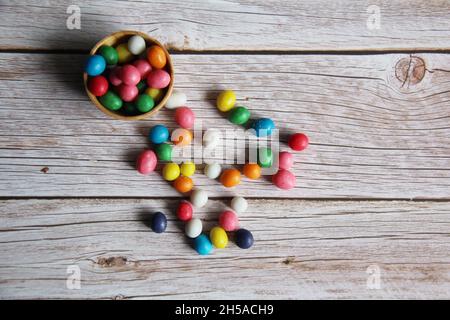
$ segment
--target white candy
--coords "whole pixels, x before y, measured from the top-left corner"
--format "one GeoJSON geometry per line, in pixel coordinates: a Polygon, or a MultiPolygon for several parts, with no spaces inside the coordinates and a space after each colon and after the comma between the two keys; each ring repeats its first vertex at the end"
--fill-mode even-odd
{"type": "Polygon", "coordinates": [[[181,106],[185,106],[187,101],[187,98],[185,94],[177,90],[174,90],[169,98],[166,103],[165,107],[169,109],[174,109],[181,106]]]}
{"type": "Polygon", "coordinates": [[[132,54],[137,55],[141,54],[146,48],[146,43],[143,37],[142,37],[138,35],[133,35],[135,36],[130,37],[128,41],[128,49],[132,54]]]}
{"type": "Polygon", "coordinates": [[[188,237],[192,238],[196,238],[197,237],[201,234],[202,230],[202,224],[201,220],[197,218],[193,218],[186,223],[185,228],[185,233],[188,237]]]}
{"type": "Polygon", "coordinates": [[[205,147],[206,148],[212,148],[216,146],[219,142],[221,138],[221,135],[219,131],[215,129],[210,129],[206,131],[203,136],[203,144],[205,147]]]}
{"type": "Polygon", "coordinates": [[[205,165],[204,169],[204,173],[207,177],[211,179],[215,179],[218,178],[221,172],[221,166],[217,163],[211,163],[213,164],[209,164],[205,165]]]}
{"type": "Polygon", "coordinates": [[[192,191],[190,198],[191,202],[194,206],[198,208],[202,207],[207,204],[208,199],[208,195],[206,191],[200,189],[196,189],[192,191]]]}
{"type": "Polygon", "coordinates": [[[235,212],[240,213],[244,212],[247,210],[248,206],[248,202],[242,197],[234,197],[231,201],[231,207],[235,212]]]}

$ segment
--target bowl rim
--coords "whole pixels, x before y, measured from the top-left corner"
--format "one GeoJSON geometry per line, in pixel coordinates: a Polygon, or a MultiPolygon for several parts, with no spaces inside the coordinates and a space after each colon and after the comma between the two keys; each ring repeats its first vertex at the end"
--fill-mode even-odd
{"type": "Polygon", "coordinates": [[[99,41],[94,45],[90,51],[89,55],[95,55],[99,48],[112,38],[116,38],[117,42],[122,38],[135,35],[139,35],[143,37],[147,43],[161,47],[166,55],[168,70],[171,79],[168,87],[166,93],[159,103],[148,112],[133,116],[128,116],[117,113],[108,109],[101,104],[97,98],[89,91],[87,86],[88,76],[86,72],[83,72],[83,81],[85,90],[92,103],[101,111],[110,117],[119,120],[130,120],[128,121],[145,119],[150,117],[159,111],[166,103],[172,93],[174,84],[174,72],[171,57],[167,50],[159,41],[140,31],[128,30],[122,30],[110,34],[99,41]]]}

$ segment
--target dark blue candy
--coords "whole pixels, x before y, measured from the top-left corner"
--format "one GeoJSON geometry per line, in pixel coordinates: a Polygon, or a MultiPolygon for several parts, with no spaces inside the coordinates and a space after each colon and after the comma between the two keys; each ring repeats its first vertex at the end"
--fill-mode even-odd
{"type": "Polygon", "coordinates": [[[153,127],[152,127],[149,134],[149,139],[152,143],[157,144],[163,143],[167,141],[169,137],[169,130],[163,125],[157,125],[153,127]]]}
{"type": "Polygon", "coordinates": [[[245,229],[241,229],[237,230],[235,235],[236,243],[239,247],[243,249],[247,249],[251,247],[253,245],[254,241],[254,240],[253,236],[251,232],[245,229]]]}
{"type": "Polygon", "coordinates": [[[167,220],[166,216],[162,213],[160,212],[156,212],[152,217],[151,224],[151,228],[154,232],[159,233],[161,233],[165,231],[167,226],[167,220]]]}
{"type": "Polygon", "coordinates": [[[261,118],[256,120],[252,123],[252,127],[255,131],[255,133],[257,137],[261,137],[270,136],[275,128],[275,125],[272,119],[268,118],[261,118]]]}
{"type": "Polygon", "coordinates": [[[106,67],[106,62],[104,58],[102,56],[98,55],[92,55],[87,59],[85,67],[85,72],[90,76],[95,76],[99,75],[103,73],[106,67]]]}
{"type": "Polygon", "coordinates": [[[213,249],[213,246],[210,240],[205,234],[201,234],[196,238],[194,240],[194,247],[197,252],[201,255],[206,255],[210,253],[213,249]]]}

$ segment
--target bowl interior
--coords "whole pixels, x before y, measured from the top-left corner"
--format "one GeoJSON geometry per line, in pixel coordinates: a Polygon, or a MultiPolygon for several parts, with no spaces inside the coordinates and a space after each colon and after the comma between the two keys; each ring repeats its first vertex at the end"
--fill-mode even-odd
{"type": "Polygon", "coordinates": [[[171,94],[173,89],[173,78],[174,76],[173,67],[170,55],[163,45],[156,40],[144,33],[136,31],[119,31],[106,37],[100,41],[91,49],[90,54],[94,55],[101,46],[106,45],[115,47],[122,43],[126,43],[131,36],[136,35],[142,36],[145,40],[148,48],[152,45],[157,45],[162,48],[166,55],[167,61],[166,65],[164,68],[170,75],[171,79],[168,87],[164,89],[166,91],[164,96],[149,112],[137,115],[130,116],[122,114],[122,113],[110,110],[103,106],[96,97],[87,88],[88,75],[84,72],[83,78],[85,89],[90,99],[98,109],[114,119],[125,120],[138,120],[148,118],[160,110],[164,106],[171,94]]]}

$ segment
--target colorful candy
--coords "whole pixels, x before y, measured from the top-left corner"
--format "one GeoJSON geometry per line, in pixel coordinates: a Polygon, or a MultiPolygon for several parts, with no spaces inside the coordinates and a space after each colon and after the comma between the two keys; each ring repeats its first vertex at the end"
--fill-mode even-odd
{"type": "Polygon", "coordinates": [[[188,221],[192,219],[193,213],[193,207],[191,203],[185,200],[182,200],[179,205],[177,209],[177,216],[179,220],[184,221],[188,221]]]}
{"type": "Polygon", "coordinates": [[[293,164],[294,160],[293,159],[293,155],[290,153],[286,151],[282,151],[284,152],[279,153],[279,168],[287,170],[291,168],[293,164]]]}
{"type": "Polygon", "coordinates": [[[172,132],[171,136],[171,140],[175,145],[180,146],[186,146],[190,144],[193,138],[192,132],[186,129],[182,128],[177,128],[172,132]]]}
{"type": "Polygon", "coordinates": [[[172,181],[176,179],[180,176],[180,169],[177,163],[168,163],[166,164],[165,164],[162,171],[162,175],[164,179],[168,181],[172,181]]]}
{"type": "Polygon", "coordinates": [[[151,150],[143,150],[139,155],[137,159],[136,166],[138,172],[145,175],[150,173],[153,172],[156,167],[157,161],[157,159],[155,153],[151,150]]]}
{"type": "Polygon", "coordinates": [[[202,230],[202,223],[200,219],[196,218],[193,218],[187,222],[185,226],[185,234],[190,238],[195,238],[199,236],[201,234],[202,230]]]}
{"type": "Polygon", "coordinates": [[[130,37],[128,41],[128,49],[132,54],[137,55],[141,54],[146,48],[146,43],[143,37],[142,37],[138,35],[133,35],[135,36],[130,37]]]}
{"type": "Polygon", "coordinates": [[[238,229],[235,234],[235,238],[237,246],[243,249],[247,249],[251,247],[253,245],[254,241],[254,239],[252,233],[246,229],[238,229]]]}
{"type": "Polygon", "coordinates": [[[155,104],[154,101],[149,95],[145,94],[142,94],[137,97],[136,102],[137,109],[142,113],[149,112],[153,108],[155,104]]]}
{"type": "Polygon", "coordinates": [[[121,64],[129,62],[133,57],[133,55],[128,49],[127,43],[121,43],[123,44],[119,44],[116,48],[116,50],[118,54],[118,62],[121,64]]]}
{"type": "Polygon", "coordinates": [[[175,114],[175,121],[182,127],[186,129],[190,129],[192,128],[194,124],[195,116],[194,112],[188,107],[180,107],[176,109],[175,114]]]}
{"type": "Polygon", "coordinates": [[[165,231],[167,226],[167,219],[165,215],[161,212],[157,212],[153,214],[151,222],[151,229],[156,233],[161,233],[165,231]]]}
{"type": "Polygon", "coordinates": [[[136,86],[132,85],[127,85],[123,83],[117,87],[117,92],[123,101],[128,102],[132,101],[137,97],[138,93],[138,89],[136,86]]]}
{"type": "Polygon", "coordinates": [[[105,60],[108,65],[115,65],[118,63],[119,57],[117,52],[115,48],[112,47],[107,45],[104,45],[99,48],[98,52],[105,60]]]}
{"type": "Polygon", "coordinates": [[[141,77],[141,81],[143,79],[146,79],[149,73],[151,72],[152,68],[148,61],[144,59],[139,59],[135,61],[131,64],[139,71],[141,77]]]}
{"type": "Polygon", "coordinates": [[[276,174],[272,176],[272,180],[273,182],[278,188],[287,190],[290,189],[294,188],[296,183],[296,177],[289,171],[284,169],[280,169],[276,174]]]}
{"type": "Polygon", "coordinates": [[[224,248],[227,246],[228,242],[228,237],[224,229],[220,227],[213,227],[210,231],[210,239],[215,248],[224,248]]]}
{"type": "Polygon", "coordinates": [[[134,86],[135,86],[139,83],[141,79],[141,75],[138,69],[134,66],[130,64],[127,64],[122,67],[120,72],[120,76],[123,83],[127,85],[134,86]]]}
{"type": "Polygon", "coordinates": [[[118,86],[122,83],[121,76],[121,67],[114,67],[109,74],[109,80],[113,86],[118,86]]]}
{"type": "Polygon", "coordinates": [[[250,179],[256,180],[254,179],[259,179],[261,175],[261,168],[258,164],[254,163],[248,163],[244,165],[243,170],[243,174],[250,179]]]}
{"type": "Polygon", "coordinates": [[[253,122],[251,127],[255,130],[255,135],[258,137],[263,137],[270,136],[275,128],[275,125],[272,119],[268,118],[261,118],[254,121],[253,122]]]}
{"type": "Polygon", "coordinates": [[[219,218],[219,225],[226,231],[233,231],[237,229],[239,224],[238,219],[236,213],[230,210],[227,210],[222,213],[219,218]]]}
{"type": "Polygon", "coordinates": [[[160,47],[155,45],[151,47],[150,47],[148,51],[147,52],[147,58],[152,67],[159,69],[163,68],[166,64],[167,59],[164,50],[160,47]]]}
{"type": "Polygon", "coordinates": [[[122,99],[115,93],[114,92],[109,90],[103,95],[99,98],[100,103],[108,109],[114,111],[118,110],[122,107],[123,103],[122,99]]]}
{"type": "Polygon", "coordinates": [[[180,176],[175,180],[173,185],[176,190],[181,193],[185,193],[191,191],[193,187],[194,186],[193,181],[190,177],[184,176],[180,176]]]}
{"type": "Polygon", "coordinates": [[[308,136],[302,133],[295,133],[289,137],[289,139],[288,143],[291,148],[296,151],[301,151],[307,148],[308,144],[309,144],[309,140],[308,136]]]}
{"type": "Polygon", "coordinates": [[[240,213],[244,212],[246,211],[248,207],[248,203],[245,198],[238,196],[237,197],[233,197],[231,201],[231,207],[235,212],[240,213]]]}
{"type": "Polygon", "coordinates": [[[249,120],[250,116],[250,112],[246,107],[242,106],[238,106],[238,107],[232,109],[229,114],[228,117],[229,121],[237,125],[242,125],[246,123],[249,120]]]}
{"type": "Polygon", "coordinates": [[[208,196],[207,192],[201,189],[196,189],[192,191],[190,197],[190,201],[195,207],[200,208],[204,206],[205,206],[208,201],[208,196]]]}
{"type": "Polygon", "coordinates": [[[223,112],[226,112],[230,110],[234,107],[236,101],[236,97],[235,93],[231,90],[225,90],[220,93],[218,97],[216,102],[217,106],[218,109],[223,112]]]}
{"type": "Polygon", "coordinates": [[[146,94],[153,98],[154,101],[156,102],[160,101],[163,97],[164,95],[164,91],[161,89],[151,88],[147,88],[145,91],[146,94]]]}
{"type": "Polygon", "coordinates": [[[169,109],[173,109],[186,105],[187,99],[186,94],[183,93],[177,90],[174,90],[169,98],[166,103],[165,107],[169,109]]]}
{"type": "Polygon", "coordinates": [[[180,169],[182,175],[188,177],[192,176],[195,172],[195,168],[196,168],[194,163],[193,162],[187,161],[188,162],[183,162],[180,169]]]}
{"type": "Polygon", "coordinates": [[[265,147],[258,149],[258,164],[263,168],[268,168],[272,166],[273,160],[273,153],[271,149],[266,147],[265,147]]]}
{"type": "Polygon", "coordinates": [[[157,156],[160,161],[171,161],[172,157],[172,147],[170,144],[164,143],[160,143],[155,146],[154,150],[157,156]]]}
{"type": "Polygon", "coordinates": [[[222,173],[220,177],[220,182],[226,187],[233,187],[239,184],[240,182],[240,176],[241,176],[240,172],[236,169],[227,169],[222,172],[222,173]]]}
{"type": "Polygon", "coordinates": [[[108,82],[104,76],[99,75],[94,77],[93,77],[88,80],[88,90],[95,96],[101,96],[105,94],[108,90],[109,85],[108,82]]]}
{"type": "Polygon", "coordinates": [[[86,62],[85,68],[85,72],[90,76],[97,76],[103,73],[106,67],[106,62],[104,58],[100,55],[93,55],[89,56],[86,62]]]}
{"type": "Polygon", "coordinates": [[[206,255],[210,253],[213,249],[213,247],[209,239],[206,235],[202,234],[195,238],[194,241],[194,249],[201,255],[206,255]]]}
{"type": "Polygon", "coordinates": [[[160,69],[154,69],[148,74],[147,79],[147,83],[149,87],[160,89],[165,88],[170,84],[171,79],[169,74],[167,71],[160,69]]]}
{"type": "Polygon", "coordinates": [[[169,137],[169,130],[163,125],[157,125],[151,128],[149,135],[149,138],[152,143],[157,144],[162,143],[167,141],[169,137]]]}
{"type": "Polygon", "coordinates": [[[221,173],[221,166],[217,163],[211,163],[213,164],[209,164],[205,165],[204,169],[204,173],[207,177],[211,179],[215,179],[219,177],[221,173]]]}

